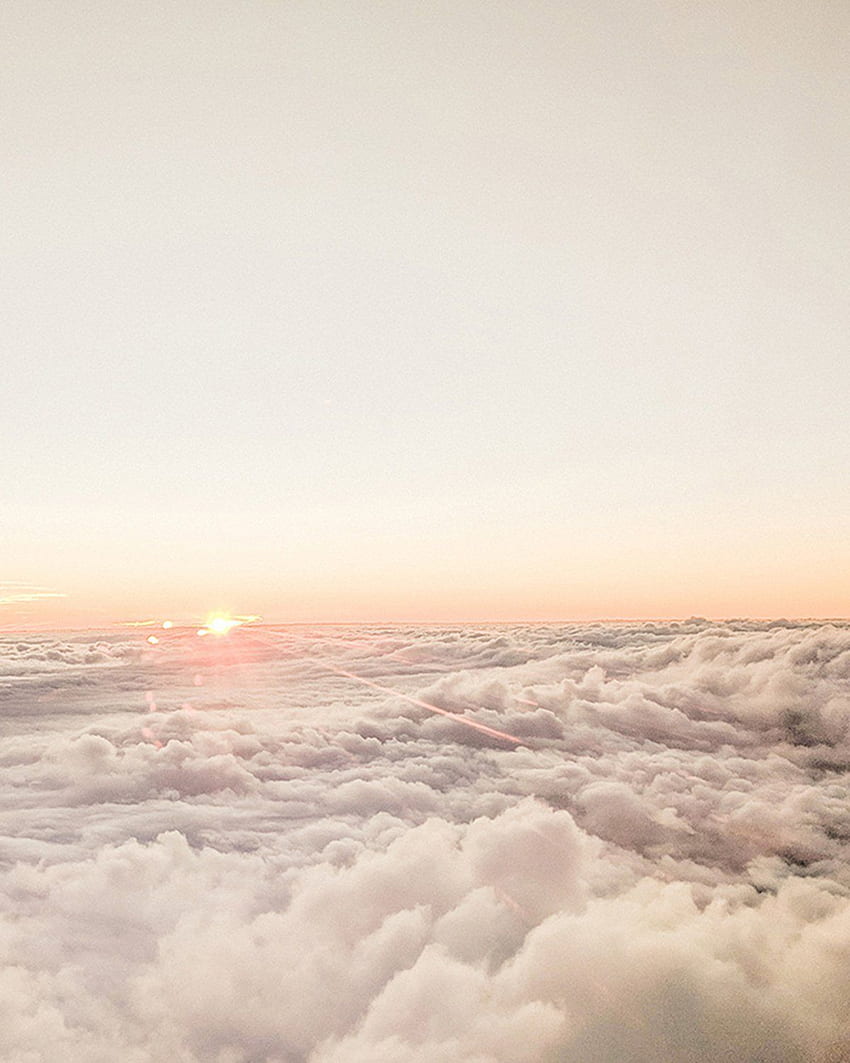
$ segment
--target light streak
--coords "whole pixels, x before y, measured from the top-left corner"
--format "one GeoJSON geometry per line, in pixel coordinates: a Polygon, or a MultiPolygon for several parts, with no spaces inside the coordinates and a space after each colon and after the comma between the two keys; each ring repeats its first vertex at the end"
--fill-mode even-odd
{"type": "Polygon", "coordinates": [[[325,666],[337,674],[357,681],[372,688],[401,698],[410,703],[454,720],[487,735],[519,745],[524,744],[524,740],[518,737],[491,727],[402,692],[394,688],[376,683],[352,672],[325,664],[325,666]]]}
{"type": "MultiPolygon", "coordinates": [[[[406,693],[388,685],[377,683],[353,672],[322,661],[315,661],[319,666],[332,673],[355,681],[378,691],[398,697],[412,704],[455,721],[465,726],[492,737],[518,745],[525,744],[525,740],[509,733],[489,726],[406,693]]],[[[277,633],[278,639],[283,642],[290,637],[308,643],[312,640],[304,636],[299,636],[293,632],[277,633]]]]}

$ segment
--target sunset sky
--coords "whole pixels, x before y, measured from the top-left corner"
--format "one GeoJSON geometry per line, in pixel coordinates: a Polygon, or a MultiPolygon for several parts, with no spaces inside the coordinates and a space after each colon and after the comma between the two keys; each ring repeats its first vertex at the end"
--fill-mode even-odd
{"type": "Polygon", "coordinates": [[[844,616],[850,600],[848,463],[850,95],[847,76],[849,8],[840,2],[500,2],[150,2],[7,0],[0,8],[4,260],[0,447],[0,628],[107,623],[150,616],[192,619],[214,608],[284,620],[472,620],[674,616],[844,616]]]}

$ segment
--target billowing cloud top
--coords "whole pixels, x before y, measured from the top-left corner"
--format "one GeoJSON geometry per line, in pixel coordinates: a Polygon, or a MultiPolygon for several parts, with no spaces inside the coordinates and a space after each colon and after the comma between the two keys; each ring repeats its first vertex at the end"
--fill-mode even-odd
{"type": "Polygon", "coordinates": [[[677,624],[415,628],[238,629],[222,640],[169,630],[152,646],[142,633],[0,638],[2,869],[0,1057],[15,1063],[62,1059],[74,1063],[588,1063],[734,1060],[793,1063],[850,1060],[850,906],[848,770],[850,763],[850,629],[844,625],[693,622],[677,624]]]}

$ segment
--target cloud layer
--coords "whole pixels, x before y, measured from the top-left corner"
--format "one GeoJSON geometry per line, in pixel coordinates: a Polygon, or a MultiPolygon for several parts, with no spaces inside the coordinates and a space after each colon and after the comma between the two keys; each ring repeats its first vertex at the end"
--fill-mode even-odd
{"type": "Polygon", "coordinates": [[[842,625],[734,622],[718,625],[696,620],[680,624],[407,628],[239,629],[222,640],[169,631],[153,646],[142,633],[0,638],[2,844],[0,848],[0,1057],[17,1063],[64,1059],[72,1063],[457,1063],[595,1063],[758,1059],[764,1063],[833,1063],[850,1058],[850,904],[848,770],[850,766],[850,629],[842,625]],[[461,717],[516,737],[520,744],[465,726],[461,717]]]}

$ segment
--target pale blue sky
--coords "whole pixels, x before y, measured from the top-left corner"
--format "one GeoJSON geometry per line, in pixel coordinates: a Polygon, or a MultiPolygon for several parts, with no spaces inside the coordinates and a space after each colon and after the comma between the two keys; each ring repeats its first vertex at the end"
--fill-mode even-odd
{"type": "Polygon", "coordinates": [[[284,618],[468,617],[847,612],[849,507],[846,481],[848,360],[848,9],[841,3],[500,3],[41,3],[9,1],[0,7],[4,241],[1,577],[56,588],[75,617],[227,606],[284,618]]]}

